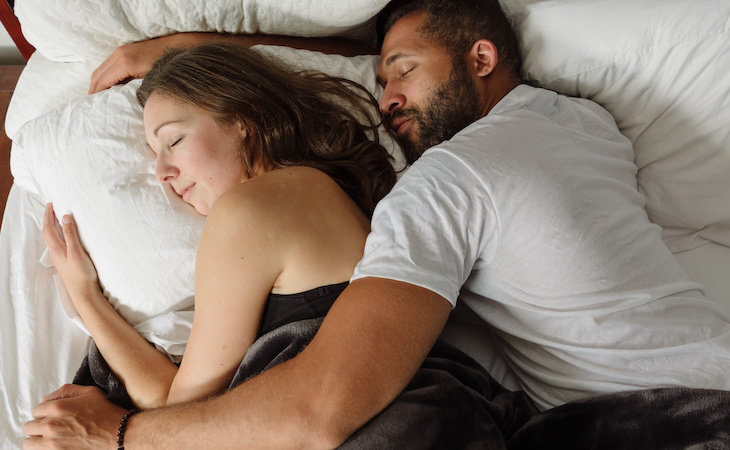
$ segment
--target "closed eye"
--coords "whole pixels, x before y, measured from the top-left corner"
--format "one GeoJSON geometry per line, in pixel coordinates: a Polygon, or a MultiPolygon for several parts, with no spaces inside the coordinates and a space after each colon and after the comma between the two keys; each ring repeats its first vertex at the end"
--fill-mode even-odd
{"type": "Polygon", "coordinates": [[[180,137],[171,144],[170,147],[173,147],[179,143],[182,139],[182,137],[180,137]]]}

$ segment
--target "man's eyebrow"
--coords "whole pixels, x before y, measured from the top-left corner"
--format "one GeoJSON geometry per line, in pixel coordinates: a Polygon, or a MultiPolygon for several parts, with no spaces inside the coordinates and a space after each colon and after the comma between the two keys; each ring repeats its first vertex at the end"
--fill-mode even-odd
{"type": "MultiPolygon", "coordinates": [[[[399,60],[408,57],[414,56],[413,54],[402,52],[397,53],[393,54],[386,58],[383,62],[383,66],[386,67],[390,66],[399,60]]],[[[385,80],[378,74],[376,77],[376,82],[382,86],[386,84],[385,80]]]]}
{"type": "Polygon", "coordinates": [[[389,66],[396,62],[400,59],[414,55],[402,52],[398,52],[389,56],[384,62],[384,66],[389,66]]]}

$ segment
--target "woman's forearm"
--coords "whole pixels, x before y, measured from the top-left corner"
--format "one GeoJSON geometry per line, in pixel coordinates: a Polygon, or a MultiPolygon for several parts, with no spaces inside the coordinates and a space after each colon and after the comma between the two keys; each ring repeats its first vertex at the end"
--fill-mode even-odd
{"type": "Polygon", "coordinates": [[[177,371],[177,366],[151,344],[120,316],[99,290],[95,290],[83,295],[83,299],[76,298],[74,304],[102,355],[112,371],[117,375],[124,384],[130,397],[136,406],[142,409],[146,409],[165,405],[172,381],[177,371]]]}
{"type": "Polygon", "coordinates": [[[121,317],[103,295],[100,289],[97,273],[79,238],[77,227],[72,215],[64,215],[60,232],[52,203],[47,203],[43,220],[43,234],[54,264],[66,287],[76,309],[94,339],[99,350],[111,369],[124,383],[133,402],[140,408],[148,408],[165,405],[172,380],[177,372],[177,367],[149,343],[130,325],[121,317]]]}

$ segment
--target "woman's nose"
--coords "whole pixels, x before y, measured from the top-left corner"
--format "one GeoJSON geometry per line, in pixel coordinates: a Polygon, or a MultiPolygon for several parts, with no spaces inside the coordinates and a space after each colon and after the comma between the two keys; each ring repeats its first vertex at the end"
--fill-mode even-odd
{"type": "Polygon", "coordinates": [[[158,156],[156,162],[155,174],[158,181],[162,183],[167,182],[171,182],[179,173],[179,171],[163,157],[158,156]]]}

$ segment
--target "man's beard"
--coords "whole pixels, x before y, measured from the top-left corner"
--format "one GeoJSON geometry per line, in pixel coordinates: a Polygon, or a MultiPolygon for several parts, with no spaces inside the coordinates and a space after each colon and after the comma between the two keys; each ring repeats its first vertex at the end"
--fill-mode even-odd
{"type": "Polygon", "coordinates": [[[412,140],[405,136],[400,141],[403,148],[405,158],[409,164],[413,163],[429,148],[449,139],[465,127],[481,117],[481,107],[479,103],[479,95],[471,78],[463,63],[455,62],[451,77],[445,82],[440,85],[428,96],[425,107],[410,107],[396,112],[387,118],[389,124],[394,118],[403,117],[411,119],[417,124],[417,134],[412,140]]]}

